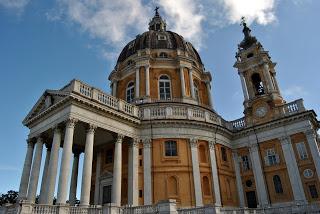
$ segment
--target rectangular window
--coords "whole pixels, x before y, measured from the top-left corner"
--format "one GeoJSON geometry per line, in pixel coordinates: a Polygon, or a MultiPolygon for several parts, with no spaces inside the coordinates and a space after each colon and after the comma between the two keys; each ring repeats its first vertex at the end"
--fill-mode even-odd
{"type": "Polygon", "coordinates": [[[266,152],[266,156],[264,157],[265,163],[266,166],[270,166],[275,165],[280,163],[280,158],[278,154],[276,154],[274,149],[272,147],[271,149],[267,149],[266,152]]]}
{"type": "Polygon", "coordinates": [[[177,142],[175,141],[166,141],[165,144],[165,156],[177,156],[177,142]]]}
{"type": "Polygon", "coordinates": [[[113,162],[113,149],[110,149],[106,151],[106,156],[105,163],[108,164],[113,162]]]}
{"type": "Polygon", "coordinates": [[[250,166],[249,157],[247,155],[243,155],[245,156],[242,156],[242,165],[243,171],[245,171],[250,170],[250,166]]]}
{"type": "Polygon", "coordinates": [[[318,194],[317,189],[315,185],[309,185],[309,189],[311,197],[314,198],[318,198],[318,194]]]}
{"type": "Polygon", "coordinates": [[[139,190],[139,197],[142,198],[143,192],[142,194],[142,190],[139,190]]]}
{"type": "Polygon", "coordinates": [[[142,160],[140,158],[139,162],[139,166],[142,166],[142,160]]]}
{"type": "Polygon", "coordinates": [[[142,155],[142,149],[139,149],[139,155],[142,155]]]}
{"type": "Polygon", "coordinates": [[[296,148],[298,152],[299,156],[300,159],[303,160],[307,159],[308,157],[308,156],[305,144],[304,142],[300,142],[296,144],[296,148]]]}

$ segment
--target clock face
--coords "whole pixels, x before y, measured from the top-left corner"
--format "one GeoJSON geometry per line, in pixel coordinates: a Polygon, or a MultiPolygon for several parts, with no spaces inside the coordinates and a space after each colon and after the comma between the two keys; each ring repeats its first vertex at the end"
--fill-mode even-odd
{"type": "Polygon", "coordinates": [[[255,112],[256,116],[261,117],[261,118],[265,116],[267,112],[267,108],[264,106],[260,106],[262,107],[258,107],[255,112]]]}

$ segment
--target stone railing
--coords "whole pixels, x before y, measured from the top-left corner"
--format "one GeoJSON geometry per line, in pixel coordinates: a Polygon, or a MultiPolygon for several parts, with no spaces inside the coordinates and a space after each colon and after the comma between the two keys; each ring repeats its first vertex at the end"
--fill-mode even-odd
{"type": "Polygon", "coordinates": [[[63,90],[70,91],[74,92],[90,99],[99,103],[103,105],[105,105],[111,108],[125,113],[131,116],[138,117],[139,115],[138,116],[139,111],[137,106],[128,103],[123,100],[119,99],[104,92],[100,90],[90,86],[78,80],[72,80],[70,84],[63,89],[63,90]]]}
{"type": "Polygon", "coordinates": [[[134,206],[136,207],[131,206],[127,206],[121,207],[121,210],[122,214],[150,214],[157,213],[159,212],[158,207],[159,206],[150,205],[147,205],[143,206],[134,206]]]}
{"type": "Polygon", "coordinates": [[[187,105],[181,105],[173,103],[169,105],[167,105],[159,103],[160,104],[152,104],[141,106],[140,105],[140,110],[139,114],[141,119],[143,120],[160,119],[186,119],[190,120],[201,121],[221,125],[221,119],[218,115],[211,111],[205,108],[199,107],[201,106],[187,105]]]}
{"type": "Polygon", "coordinates": [[[32,213],[35,214],[56,214],[58,211],[58,207],[56,206],[44,205],[40,205],[36,204],[38,205],[34,205],[32,213]]]}
{"type": "MultiPolygon", "coordinates": [[[[288,116],[303,112],[305,111],[305,108],[303,103],[303,99],[299,99],[294,101],[293,102],[287,103],[279,107],[278,106],[279,112],[279,113],[276,119],[282,118],[288,116]]],[[[237,131],[245,128],[249,126],[247,125],[244,117],[233,121],[223,121],[226,123],[224,123],[226,127],[233,131],[237,131]]]]}

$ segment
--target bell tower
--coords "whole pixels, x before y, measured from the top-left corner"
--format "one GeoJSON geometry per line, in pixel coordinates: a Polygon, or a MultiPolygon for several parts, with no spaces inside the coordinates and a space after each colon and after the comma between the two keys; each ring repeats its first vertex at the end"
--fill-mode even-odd
{"type": "Polygon", "coordinates": [[[283,105],[285,102],[281,96],[277,82],[275,69],[276,63],[272,62],[271,58],[269,55],[268,51],[265,51],[262,45],[255,37],[251,35],[251,31],[242,17],[242,22],[244,38],[238,46],[238,50],[236,54],[236,60],[234,67],[238,69],[238,73],[241,81],[244,98],[244,112],[247,124],[255,125],[254,124],[266,122],[273,119],[279,113],[277,107],[283,105]]]}

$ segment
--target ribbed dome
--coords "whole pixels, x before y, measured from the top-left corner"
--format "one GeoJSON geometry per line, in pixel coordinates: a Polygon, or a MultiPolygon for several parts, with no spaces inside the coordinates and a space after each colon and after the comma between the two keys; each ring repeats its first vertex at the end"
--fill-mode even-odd
{"type": "Polygon", "coordinates": [[[200,56],[191,43],[185,41],[183,37],[176,33],[169,31],[157,31],[151,30],[139,35],[133,40],[126,45],[120,54],[117,63],[120,63],[124,61],[129,57],[134,54],[139,50],[146,49],[146,48],[151,49],[166,49],[175,50],[179,49],[188,53],[188,55],[198,62],[199,64],[203,64],[202,63],[200,56]]]}

